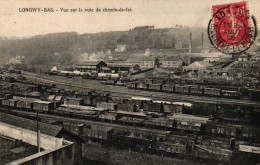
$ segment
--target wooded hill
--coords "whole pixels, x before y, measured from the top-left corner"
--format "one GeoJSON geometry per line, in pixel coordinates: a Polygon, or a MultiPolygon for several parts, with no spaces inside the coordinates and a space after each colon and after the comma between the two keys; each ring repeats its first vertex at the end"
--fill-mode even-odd
{"type": "Polygon", "coordinates": [[[117,45],[124,44],[126,45],[127,50],[145,50],[146,48],[157,49],[174,49],[177,42],[182,42],[182,48],[188,48],[189,42],[189,35],[192,31],[192,43],[193,47],[201,47],[201,33],[204,32],[204,44],[209,45],[206,29],[198,28],[191,28],[179,26],[172,28],[153,29],[153,25],[133,28],[128,31],[117,31],[87,34],[82,34],[80,35],[75,32],[57,33],[36,36],[28,38],[16,39],[0,38],[0,56],[14,57],[18,55],[27,57],[25,63],[41,64],[58,61],[62,63],[72,63],[76,56],[85,52],[90,53],[109,49],[113,52],[117,45]]]}

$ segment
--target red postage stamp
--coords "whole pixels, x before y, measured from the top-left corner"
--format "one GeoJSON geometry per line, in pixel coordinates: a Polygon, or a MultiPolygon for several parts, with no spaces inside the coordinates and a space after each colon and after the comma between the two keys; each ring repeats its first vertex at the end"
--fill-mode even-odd
{"type": "Polygon", "coordinates": [[[235,54],[247,50],[250,46],[254,40],[256,36],[256,27],[255,20],[250,17],[248,8],[246,2],[239,2],[235,3],[220,5],[216,5],[212,7],[213,16],[210,22],[208,31],[210,40],[213,45],[218,49],[225,53],[235,54]]]}

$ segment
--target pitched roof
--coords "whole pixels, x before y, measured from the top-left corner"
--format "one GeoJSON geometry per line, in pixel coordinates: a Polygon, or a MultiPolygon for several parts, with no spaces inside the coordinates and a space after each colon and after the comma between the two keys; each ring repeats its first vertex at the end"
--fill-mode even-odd
{"type": "Polygon", "coordinates": [[[163,57],[162,57],[161,61],[178,61],[182,59],[178,56],[165,56],[163,57]]]}
{"type": "Polygon", "coordinates": [[[101,62],[104,62],[102,61],[82,61],[77,65],[84,65],[91,66],[95,66],[101,62]]]}
{"type": "Polygon", "coordinates": [[[213,66],[212,64],[207,62],[208,61],[198,61],[194,62],[188,66],[184,67],[187,69],[193,69],[204,68],[208,67],[213,66]]]}
{"type": "Polygon", "coordinates": [[[133,67],[137,64],[127,63],[107,63],[107,66],[110,67],[133,67]]]}
{"type": "Polygon", "coordinates": [[[108,67],[101,67],[102,70],[106,70],[109,71],[112,70],[108,67]]]}
{"type": "MultiPolygon", "coordinates": [[[[11,115],[3,113],[0,113],[0,122],[1,122],[12,125],[26,129],[33,131],[37,131],[37,122],[33,120],[31,120],[24,118],[11,115]]],[[[60,132],[62,129],[62,127],[53,125],[40,122],[39,123],[39,129],[42,134],[44,134],[56,137],[60,132]]]]}

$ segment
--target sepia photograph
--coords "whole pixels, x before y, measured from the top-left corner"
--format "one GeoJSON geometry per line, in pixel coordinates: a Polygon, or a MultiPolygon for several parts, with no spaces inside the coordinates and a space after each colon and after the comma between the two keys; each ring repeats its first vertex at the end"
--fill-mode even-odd
{"type": "Polygon", "coordinates": [[[0,165],[175,165],[260,165],[260,40],[258,27],[260,23],[260,0],[254,0],[94,0],[1,0],[0,13],[0,165]]]}

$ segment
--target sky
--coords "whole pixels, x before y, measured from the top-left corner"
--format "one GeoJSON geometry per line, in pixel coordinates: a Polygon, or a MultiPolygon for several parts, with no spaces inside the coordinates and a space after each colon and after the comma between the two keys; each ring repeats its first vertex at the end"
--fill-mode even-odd
{"type": "MultiPolygon", "coordinates": [[[[1,5],[0,12],[0,37],[30,37],[36,35],[41,35],[50,33],[65,32],[76,32],[80,34],[87,33],[94,33],[112,31],[125,31],[137,26],[152,25],[156,28],[175,27],[176,24],[181,24],[185,26],[196,27],[204,27],[206,28],[211,17],[211,11],[212,5],[223,4],[234,2],[242,2],[237,0],[0,0],[1,5]],[[59,8],[70,9],[86,9],[91,8],[95,10],[98,8],[102,9],[107,8],[109,9],[114,8],[127,8],[133,10],[130,12],[76,12],[61,12],[59,8]],[[55,12],[18,12],[24,9],[22,8],[53,8],[55,12]]],[[[256,17],[258,25],[260,24],[260,0],[247,0],[250,14],[256,17]]]]}

